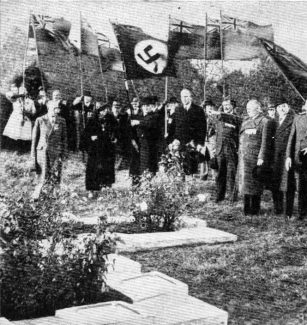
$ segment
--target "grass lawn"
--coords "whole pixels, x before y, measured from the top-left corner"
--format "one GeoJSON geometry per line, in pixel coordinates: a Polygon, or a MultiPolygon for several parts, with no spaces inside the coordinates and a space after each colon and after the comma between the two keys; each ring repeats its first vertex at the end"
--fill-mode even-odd
{"type": "MultiPolygon", "coordinates": [[[[230,232],[238,236],[238,241],[232,244],[214,245],[210,246],[206,245],[164,249],[148,252],[129,254],[128,257],[138,261],[143,265],[143,271],[157,270],[184,282],[188,284],[191,295],[229,312],[229,324],[307,324],[307,227],[306,222],[298,221],[287,221],[272,214],[272,205],[269,191],[265,193],[262,205],[262,212],[261,216],[251,218],[242,215],[242,202],[232,205],[227,200],[219,205],[210,201],[204,202],[199,202],[194,198],[188,212],[207,221],[210,227],[230,232]]],[[[26,165],[29,160],[29,155],[18,156],[16,153],[2,152],[0,156],[0,194],[17,195],[22,189],[31,195],[34,184],[33,175],[28,174],[26,165]]],[[[72,158],[66,164],[63,175],[63,186],[70,190],[75,196],[75,201],[67,208],[77,215],[88,216],[96,216],[103,209],[102,202],[87,200],[84,185],[84,176],[85,168],[80,159],[72,158]]],[[[213,181],[201,182],[197,181],[196,194],[205,192],[212,193],[214,186],[213,181]]],[[[125,189],[121,188],[121,184],[117,184],[118,191],[123,195],[125,189]]]]}

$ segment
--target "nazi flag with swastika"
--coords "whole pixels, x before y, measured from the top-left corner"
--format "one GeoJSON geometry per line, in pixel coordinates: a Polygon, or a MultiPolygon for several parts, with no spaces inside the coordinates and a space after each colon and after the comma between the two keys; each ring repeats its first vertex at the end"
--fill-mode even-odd
{"type": "Polygon", "coordinates": [[[179,47],[176,45],[169,46],[167,42],[157,39],[143,32],[141,28],[135,26],[112,23],[113,28],[115,33],[124,63],[127,77],[127,79],[140,79],[156,77],[171,76],[176,76],[176,72],[174,64],[174,57],[179,47]]]}

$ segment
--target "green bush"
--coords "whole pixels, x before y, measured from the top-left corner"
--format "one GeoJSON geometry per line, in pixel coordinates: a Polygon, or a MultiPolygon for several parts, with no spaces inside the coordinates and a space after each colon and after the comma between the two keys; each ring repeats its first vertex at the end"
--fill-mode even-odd
{"type": "Polygon", "coordinates": [[[10,319],[20,319],[51,315],[57,309],[75,305],[85,304],[99,301],[101,294],[101,289],[104,284],[104,274],[106,270],[106,255],[113,251],[116,244],[116,238],[105,232],[105,225],[102,221],[97,228],[96,234],[84,236],[81,243],[73,233],[74,223],[71,219],[64,222],[61,212],[66,205],[69,196],[50,185],[46,185],[40,198],[37,202],[33,202],[24,195],[18,199],[6,197],[2,197],[0,201],[1,207],[1,250],[0,269],[1,291],[1,315],[10,319]]]}

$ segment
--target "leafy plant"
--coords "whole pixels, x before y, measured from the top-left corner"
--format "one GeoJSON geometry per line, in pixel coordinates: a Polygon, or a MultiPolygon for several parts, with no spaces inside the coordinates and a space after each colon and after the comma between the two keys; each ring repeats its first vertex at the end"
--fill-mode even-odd
{"type": "Polygon", "coordinates": [[[185,183],[182,162],[178,157],[169,155],[162,158],[161,166],[164,166],[163,170],[153,177],[151,173],[146,172],[142,175],[139,186],[133,187],[130,208],[133,216],[140,229],[150,232],[159,231],[173,231],[181,226],[180,216],[184,210],[187,201],[189,196],[188,184],[185,183]]]}
{"type": "Polygon", "coordinates": [[[106,271],[106,255],[113,251],[116,244],[117,239],[105,231],[105,224],[102,220],[97,227],[96,233],[92,235],[86,235],[80,240],[73,233],[74,223],[71,219],[63,223],[62,212],[68,200],[68,194],[61,192],[52,184],[46,184],[38,201],[34,202],[25,196],[15,199],[7,197],[1,197],[1,242],[0,276],[1,284],[1,315],[11,319],[18,319],[43,316],[54,313],[55,309],[99,301],[106,271]]]}

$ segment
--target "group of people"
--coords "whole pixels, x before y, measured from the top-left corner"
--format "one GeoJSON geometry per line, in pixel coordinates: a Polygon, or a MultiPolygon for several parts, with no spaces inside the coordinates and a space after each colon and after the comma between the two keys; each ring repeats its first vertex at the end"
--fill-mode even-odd
{"type": "Polygon", "coordinates": [[[60,182],[62,165],[68,154],[68,148],[86,152],[86,187],[91,198],[105,186],[110,187],[115,181],[115,170],[128,169],[134,185],[138,184],[141,175],[147,170],[153,175],[157,172],[160,158],[165,151],[184,153],[185,173],[193,175],[200,172],[200,178],[205,181],[211,171],[216,184],[215,202],[224,201],[227,191],[230,201],[236,201],[239,192],[243,197],[245,215],[257,215],[260,211],[261,196],[264,188],[271,189],[276,214],[283,214],[288,217],[292,217],[295,193],[298,192],[298,210],[300,219],[307,215],[307,203],[305,199],[307,191],[307,125],[306,104],[302,113],[296,114],[287,103],[278,103],[270,105],[266,111],[257,99],[250,99],[246,106],[246,115],[242,117],[237,113],[235,100],[225,99],[219,108],[210,100],[205,100],[200,107],[193,102],[192,92],[187,89],[182,89],[180,101],[173,97],[161,104],[156,96],[149,96],[139,100],[136,96],[127,107],[116,99],[106,104],[94,99],[87,90],[69,104],[61,98],[60,90],[53,90],[52,99],[48,100],[45,92],[41,91],[36,102],[30,99],[13,84],[7,98],[13,103],[13,110],[3,134],[16,140],[32,140],[32,168],[40,175],[33,197],[39,197],[43,183],[53,174],[60,182]]]}

